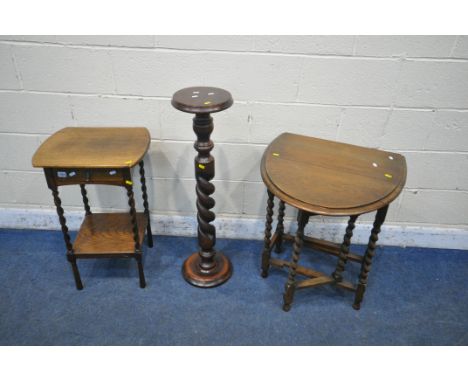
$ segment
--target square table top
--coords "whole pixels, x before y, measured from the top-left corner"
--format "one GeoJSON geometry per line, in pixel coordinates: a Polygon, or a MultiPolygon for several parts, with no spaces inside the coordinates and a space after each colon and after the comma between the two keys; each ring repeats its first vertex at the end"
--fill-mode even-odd
{"type": "Polygon", "coordinates": [[[32,167],[55,168],[130,168],[139,163],[149,148],[150,140],[150,134],[146,128],[138,127],[125,128],[121,127],[68,127],[58,131],[48,138],[37,150],[32,159],[32,167]]]}

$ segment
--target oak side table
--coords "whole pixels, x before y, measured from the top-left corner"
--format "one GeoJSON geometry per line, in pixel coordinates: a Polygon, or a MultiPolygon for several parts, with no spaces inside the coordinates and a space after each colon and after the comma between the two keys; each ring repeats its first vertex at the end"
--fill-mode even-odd
{"type": "Polygon", "coordinates": [[[215,192],[215,187],[211,181],[215,174],[215,162],[213,157],[210,153],[214,146],[210,136],[214,128],[213,119],[210,114],[227,109],[232,106],[233,102],[231,94],[225,90],[213,87],[189,87],[177,91],[172,97],[172,106],[181,111],[195,114],[193,121],[193,129],[197,137],[194,147],[198,153],[194,160],[196,182],[198,234],[199,251],[189,256],[183,264],[182,273],[185,280],[192,285],[205,288],[218,286],[227,281],[232,276],[232,266],[228,257],[215,250],[216,238],[215,226],[211,223],[215,220],[215,215],[211,210],[215,204],[215,200],[210,196],[215,192]]]}
{"type": "Polygon", "coordinates": [[[140,287],[146,287],[142,261],[142,245],[146,229],[148,247],[153,246],[143,159],[150,145],[150,134],[146,128],[92,128],[68,127],[57,132],[48,138],[38,149],[32,159],[33,167],[43,167],[48,186],[52,191],[67,251],[67,259],[71,264],[77,289],[81,291],[83,287],[76,260],[83,258],[113,258],[118,257],[135,258],[138,266],[140,287]],[[126,188],[130,213],[91,213],[85,184],[99,184],[119,186],[126,188]],[[85,211],[84,220],[74,242],[71,241],[58,190],[59,186],[80,185],[85,211]],[[144,211],[143,213],[136,213],[133,189],[132,169],[139,164],[144,211]]]}
{"type": "Polygon", "coordinates": [[[376,247],[376,243],[390,203],[401,193],[406,180],[406,161],[402,155],[383,151],[293,134],[286,133],[277,137],[265,150],[261,164],[261,174],[268,191],[267,211],[262,259],[262,276],[267,277],[270,266],[290,268],[285,288],[283,309],[289,312],[293,299],[295,290],[330,284],[355,292],[354,309],[360,309],[376,247]],[[338,245],[332,242],[304,236],[304,229],[310,217],[315,215],[330,216],[348,216],[349,220],[342,244],[338,245]],[[331,276],[315,270],[299,266],[298,262],[303,244],[338,257],[337,265],[331,276]],[[360,214],[377,211],[366,251],[364,257],[350,252],[350,245],[356,220],[360,214]],[[298,209],[298,227],[295,237],[284,233],[284,219],[285,203],[298,209]],[[362,264],[357,286],[343,279],[343,275],[348,260],[362,264]],[[293,241],[292,261],[288,262],[280,259],[271,258],[272,248],[280,253],[284,239],[293,241]],[[271,236],[275,195],[279,200],[278,221],[275,233],[271,236]],[[307,277],[296,281],[296,273],[307,277]]]}

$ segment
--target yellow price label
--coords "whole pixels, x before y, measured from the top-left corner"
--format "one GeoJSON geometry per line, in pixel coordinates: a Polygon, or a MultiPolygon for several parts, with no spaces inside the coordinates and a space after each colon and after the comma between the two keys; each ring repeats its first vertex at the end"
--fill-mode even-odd
{"type": "Polygon", "coordinates": [[[279,157],[281,155],[278,153],[273,153],[272,155],[276,157],[279,157]]]}
{"type": "Polygon", "coordinates": [[[393,177],[391,174],[385,173],[384,176],[389,179],[392,179],[393,177]]]}
{"type": "Polygon", "coordinates": [[[127,180],[124,182],[128,185],[132,185],[134,183],[132,181],[128,180],[127,180]]]}
{"type": "Polygon", "coordinates": [[[198,167],[203,170],[204,168],[205,170],[205,165],[201,164],[198,164],[198,167]]]}

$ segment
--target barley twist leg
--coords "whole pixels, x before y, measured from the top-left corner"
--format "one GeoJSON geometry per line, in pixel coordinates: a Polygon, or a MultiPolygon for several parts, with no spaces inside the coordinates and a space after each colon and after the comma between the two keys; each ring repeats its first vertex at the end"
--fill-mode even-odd
{"type": "Polygon", "coordinates": [[[289,311],[291,307],[293,301],[296,284],[295,278],[296,274],[296,271],[300,255],[303,245],[304,229],[309,219],[309,214],[303,211],[299,211],[298,218],[298,226],[294,241],[293,248],[292,260],[290,264],[289,271],[288,279],[285,286],[285,292],[283,296],[284,303],[283,308],[284,311],[289,311]]]}
{"type": "Polygon", "coordinates": [[[142,254],[138,229],[137,221],[137,217],[135,207],[133,188],[131,185],[127,185],[126,188],[127,189],[128,203],[130,207],[130,213],[132,229],[133,233],[134,245],[135,250],[134,255],[137,262],[138,267],[140,287],[145,289],[146,283],[145,278],[143,270],[142,258],[142,254]]]}
{"type": "Polygon", "coordinates": [[[262,256],[262,271],[261,276],[265,278],[268,276],[269,264],[271,252],[270,243],[271,245],[271,235],[273,218],[274,198],[274,194],[268,190],[267,191],[268,195],[266,212],[267,210],[265,227],[264,246],[262,256]]]}
{"type": "Polygon", "coordinates": [[[75,256],[73,253],[73,249],[70,236],[68,232],[68,228],[66,224],[66,219],[64,215],[64,211],[61,205],[61,201],[57,187],[51,187],[52,192],[60,224],[67,250],[67,260],[70,262],[72,269],[77,290],[82,290],[83,286],[77,265],[75,256]]]}
{"type": "Polygon", "coordinates": [[[92,212],[91,211],[89,204],[89,200],[87,196],[87,192],[84,184],[80,184],[80,187],[83,201],[86,215],[91,215],[92,212]]]}
{"type": "Polygon", "coordinates": [[[147,239],[148,247],[152,248],[153,246],[153,240],[150,219],[149,207],[148,200],[146,183],[144,165],[143,159],[139,164],[140,168],[140,177],[142,193],[144,212],[147,219],[147,239]]]}
{"type": "Polygon", "coordinates": [[[284,226],[285,204],[282,200],[279,202],[278,213],[278,221],[277,225],[276,230],[277,237],[275,245],[275,252],[277,253],[281,253],[283,249],[283,242],[284,226]]]}
{"type": "Polygon", "coordinates": [[[378,210],[375,219],[365,254],[361,265],[361,269],[359,277],[359,280],[355,296],[355,300],[353,306],[354,309],[359,310],[365,291],[367,284],[368,278],[371,268],[373,258],[375,254],[376,245],[378,238],[378,234],[380,233],[380,229],[385,220],[386,214],[388,209],[388,205],[378,210]]]}

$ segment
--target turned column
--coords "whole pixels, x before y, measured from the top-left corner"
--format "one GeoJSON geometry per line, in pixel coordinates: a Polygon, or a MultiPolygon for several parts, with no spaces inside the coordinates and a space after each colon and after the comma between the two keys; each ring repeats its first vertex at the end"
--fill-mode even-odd
{"type": "Polygon", "coordinates": [[[213,287],[221,284],[229,279],[232,273],[232,266],[228,258],[221,253],[217,252],[215,248],[216,240],[216,232],[214,224],[215,214],[210,210],[215,206],[215,201],[212,196],[215,191],[215,187],[211,182],[215,174],[215,162],[213,157],[210,153],[214,146],[210,138],[213,128],[213,120],[210,114],[224,110],[234,104],[230,93],[222,89],[210,87],[192,87],[180,90],[173,95],[172,104],[175,108],[184,112],[196,114],[193,120],[193,129],[197,138],[193,146],[198,153],[194,160],[196,184],[198,233],[199,251],[189,256],[183,264],[182,273],[186,281],[193,285],[200,287],[213,287]]]}

